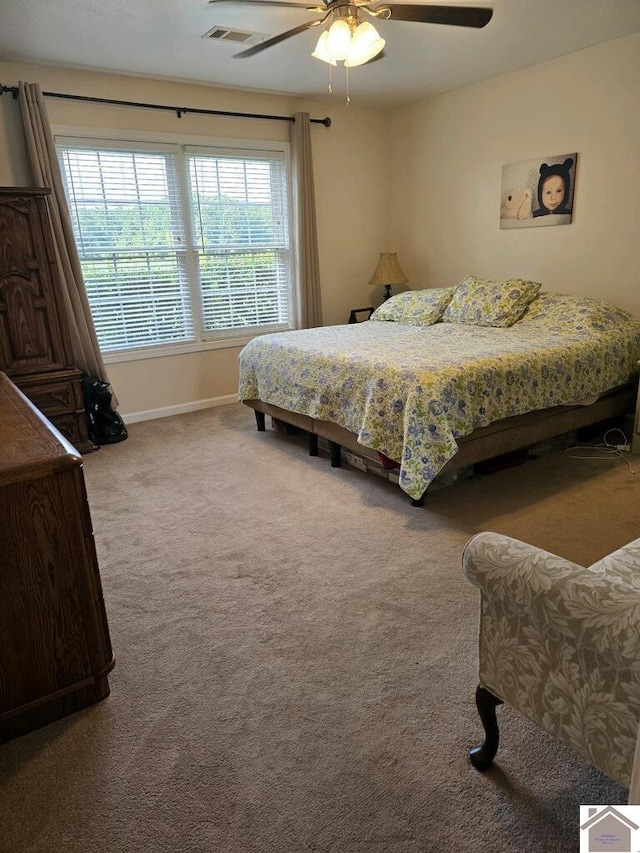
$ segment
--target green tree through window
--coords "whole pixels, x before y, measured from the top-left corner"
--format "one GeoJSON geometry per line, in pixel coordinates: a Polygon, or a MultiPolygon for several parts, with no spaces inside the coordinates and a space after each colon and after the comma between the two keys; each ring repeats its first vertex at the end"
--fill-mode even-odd
{"type": "Polygon", "coordinates": [[[292,328],[293,304],[285,157],[283,151],[225,152],[181,146],[159,146],[101,142],[80,144],[65,140],[59,143],[59,155],[88,296],[101,348],[106,352],[207,341],[215,338],[292,328]]]}

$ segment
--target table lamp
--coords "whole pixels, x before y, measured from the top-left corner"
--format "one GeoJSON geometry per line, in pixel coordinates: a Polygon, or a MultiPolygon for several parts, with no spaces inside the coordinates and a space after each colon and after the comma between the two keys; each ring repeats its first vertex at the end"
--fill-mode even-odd
{"type": "Polygon", "coordinates": [[[392,285],[407,283],[408,281],[399,263],[396,252],[385,252],[380,254],[376,269],[372,277],[369,281],[369,285],[384,285],[385,290],[383,300],[389,299],[392,294],[392,285]]]}

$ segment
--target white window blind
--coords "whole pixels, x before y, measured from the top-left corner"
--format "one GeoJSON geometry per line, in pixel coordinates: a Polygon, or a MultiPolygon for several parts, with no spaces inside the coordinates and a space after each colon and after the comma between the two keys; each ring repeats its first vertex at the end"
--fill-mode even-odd
{"type": "Polygon", "coordinates": [[[293,312],[285,152],[233,152],[170,146],[64,140],[59,143],[59,156],[91,309],[101,349],[110,352],[206,341],[221,337],[291,328],[293,312]]]}
{"type": "Polygon", "coordinates": [[[276,158],[244,159],[188,153],[189,174],[194,228],[194,240],[197,250],[201,282],[203,326],[206,332],[226,327],[234,329],[287,324],[289,315],[287,253],[286,185],[283,160],[276,158]]]}

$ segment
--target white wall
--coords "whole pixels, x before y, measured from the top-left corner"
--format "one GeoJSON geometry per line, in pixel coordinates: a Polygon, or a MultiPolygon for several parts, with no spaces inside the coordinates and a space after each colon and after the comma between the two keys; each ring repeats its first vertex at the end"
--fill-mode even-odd
{"type": "MultiPolygon", "coordinates": [[[[332,117],[332,126],[312,125],[312,135],[324,324],[346,323],[351,308],[371,304],[372,292],[367,284],[380,252],[388,249],[389,196],[385,165],[388,145],[386,114],[345,105],[338,100],[313,102],[204,86],[16,63],[0,62],[0,83],[14,85],[21,80],[40,83],[44,91],[209,109],[281,115],[307,110],[314,118],[332,117]]],[[[117,393],[123,415],[168,414],[194,406],[236,399],[238,346],[189,354],[108,364],[109,376],[117,393]]],[[[122,130],[139,130],[200,136],[287,140],[289,123],[236,118],[188,115],[178,120],[174,113],[46,99],[51,124],[122,130]]],[[[6,94],[0,100],[0,186],[26,186],[32,181],[25,157],[18,103],[6,94]]]]}
{"type": "MultiPolygon", "coordinates": [[[[307,101],[156,80],[0,62],[0,81],[8,86],[22,79],[40,83],[45,90],[215,109],[282,114],[304,109],[317,118],[329,114],[334,122],[329,130],[317,124],[312,130],[324,320],[329,324],[346,322],[350,308],[372,304],[372,290],[367,284],[380,251],[397,251],[412,288],[456,284],[467,272],[490,278],[521,277],[541,281],[546,289],[606,298],[640,315],[640,170],[640,33],[455,91],[390,113],[348,107],[337,101],[307,101]],[[572,151],[579,152],[573,222],[566,226],[500,230],[498,218],[502,165],[572,151]]],[[[124,413],[168,413],[208,402],[233,400],[237,387],[237,347],[201,353],[112,364],[108,367],[124,413]]],[[[135,109],[46,100],[52,123],[216,136],[286,138],[287,125],[240,119],[187,116],[179,121],[174,115],[135,109]]],[[[26,185],[31,178],[24,157],[17,103],[6,95],[0,98],[0,185],[26,185]]]]}
{"type": "Polygon", "coordinates": [[[391,236],[413,287],[454,285],[467,273],[490,278],[519,277],[541,281],[545,289],[605,298],[640,316],[640,34],[636,34],[464,88],[394,112],[391,140],[394,178],[391,199],[391,236]],[[502,164],[578,151],[573,222],[565,226],[500,230],[498,221],[502,164]]]}

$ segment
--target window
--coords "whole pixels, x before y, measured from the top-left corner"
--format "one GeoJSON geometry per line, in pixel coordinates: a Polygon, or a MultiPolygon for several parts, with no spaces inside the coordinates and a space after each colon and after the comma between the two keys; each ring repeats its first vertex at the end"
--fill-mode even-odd
{"type": "Polygon", "coordinates": [[[58,140],[59,157],[88,296],[100,346],[104,353],[195,343],[293,328],[294,302],[289,226],[286,158],[284,150],[232,150],[171,145],[66,139],[58,140]]]}

